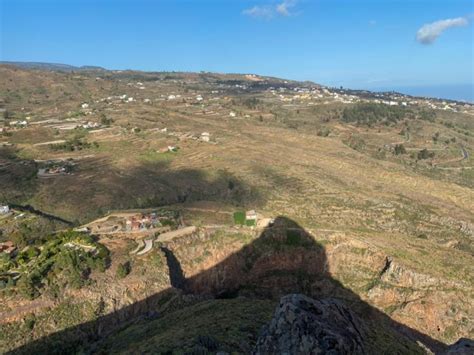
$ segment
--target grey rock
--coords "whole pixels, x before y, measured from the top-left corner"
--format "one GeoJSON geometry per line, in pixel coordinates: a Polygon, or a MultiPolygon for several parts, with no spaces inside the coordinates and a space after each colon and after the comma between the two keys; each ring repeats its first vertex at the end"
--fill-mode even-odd
{"type": "Polygon", "coordinates": [[[461,338],[455,343],[449,346],[446,352],[444,353],[447,355],[470,355],[474,354],[474,340],[465,338],[461,338]]]}
{"type": "Polygon", "coordinates": [[[283,297],[280,302],[269,325],[262,330],[253,353],[258,354],[365,354],[363,342],[365,331],[357,316],[339,301],[331,298],[320,300],[316,300],[300,294],[292,294],[283,297]]]}

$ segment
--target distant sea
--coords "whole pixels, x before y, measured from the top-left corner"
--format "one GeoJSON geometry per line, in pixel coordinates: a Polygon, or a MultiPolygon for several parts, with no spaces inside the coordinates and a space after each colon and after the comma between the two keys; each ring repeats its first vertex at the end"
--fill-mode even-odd
{"type": "Polygon", "coordinates": [[[410,86],[388,87],[372,88],[371,91],[394,91],[409,95],[415,96],[432,97],[432,98],[449,99],[474,103],[474,83],[470,84],[442,85],[420,86],[410,86]]]}

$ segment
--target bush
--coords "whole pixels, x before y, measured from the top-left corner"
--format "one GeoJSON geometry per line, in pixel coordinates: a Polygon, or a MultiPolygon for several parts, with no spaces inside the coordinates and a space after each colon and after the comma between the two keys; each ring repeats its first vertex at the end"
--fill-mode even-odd
{"type": "Polygon", "coordinates": [[[33,299],[39,296],[39,292],[38,291],[35,287],[33,280],[27,275],[23,275],[19,280],[17,283],[17,290],[19,294],[28,299],[33,299]]]}
{"type": "Polygon", "coordinates": [[[330,132],[331,131],[327,128],[322,128],[324,129],[318,130],[317,135],[317,136],[324,137],[328,137],[330,132]]]}
{"type": "Polygon", "coordinates": [[[34,327],[36,322],[36,318],[34,314],[28,314],[24,319],[24,324],[27,329],[31,331],[34,327]]]}
{"type": "MultiPolygon", "coordinates": [[[[78,151],[91,148],[93,145],[86,140],[77,136],[73,138],[65,141],[67,142],[57,144],[53,144],[49,146],[52,150],[59,151],[78,151]]],[[[98,143],[94,143],[94,146],[98,147],[98,143]]]]}
{"type": "Polygon", "coordinates": [[[404,144],[399,144],[395,145],[393,153],[396,155],[405,154],[406,154],[406,150],[404,146],[402,145],[404,144]]]}
{"type": "Polygon", "coordinates": [[[436,155],[435,154],[434,152],[429,152],[425,147],[424,149],[419,151],[417,155],[417,159],[419,160],[423,160],[427,159],[432,158],[436,155]]]}
{"type": "Polygon", "coordinates": [[[117,268],[116,275],[119,279],[122,279],[126,277],[131,271],[131,267],[130,262],[126,262],[124,263],[120,263],[117,268]]]}
{"type": "Polygon", "coordinates": [[[103,113],[100,116],[100,120],[101,124],[109,126],[107,125],[109,125],[113,123],[114,121],[113,119],[109,118],[103,113]]]}
{"type": "Polygon", "coordinates": [[[433,111],[423,110],[419,112],[418,118],[422,120],[426,120],[430,122],[434,122],[436,118],[436,113],[433,111]]]}
{"type": "Polygon", "coordinates": [[[253,219],[251,219],[247,220],[246,218],[245,225],[250,227],[251,226],[256,226],[256,221],[253,219]]]}
{"type": "Polygon", "coordinates": [[[300,245],[301,241],[301,235],[299,230],[294,230],[290,229],[286,231],[286,244],[290,246],[296,246],[300,245]]]}

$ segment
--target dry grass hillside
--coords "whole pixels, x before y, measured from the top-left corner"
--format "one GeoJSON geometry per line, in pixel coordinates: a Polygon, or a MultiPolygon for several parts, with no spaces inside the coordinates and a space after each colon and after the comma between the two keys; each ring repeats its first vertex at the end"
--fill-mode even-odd
{"type": "MultiPolygon", "coordinates": [[[[365,93],[356,95],[324,89],[315,84],[290,82],[272,78],[237,75],[84,71],[74,73],[27,70],[0,65],[0,103],[6,110],[0,141],[0,202],[28,206],[79,226],[118,210],[170,208],[182,214],[181,225],[195,225],[206,231],[189,239],[182,236],[169,244],[187,279],[209,270],[256,239],[259,232],[245,227],[233,228],[232,212],[254,209],[264,217],[286,216],[303,228],[326,250],[327,270],[331,277],[367,304],[401,324],[448,345],[461,337],[473,337],[473,295],[474,173],[471,154],[474,150],[474,108],[469,105],[386,94],[381,96],[365,93]],[[361,108],[375,112],[367,122],[361,108]],[[396,100],[398,109],[382,102],[396,100]],[[61,167],[67,172],[54,172],[61,167]],[[220,226],[217,232],[210,227],[220,226]]],[[[1,326],[22,336],[13,343],[20,344],[90,320],[143,299],[142,291],[146,284],[150,293],[162,292],[171,286],[163,250],[156,248],[149,255],[133,259],[132,271],[125,281],[115,278],[117,265],[129,260],[136,238],[101,235],[97,241],[111,250],[110,265],[104,274],[92,272],[93,283],[55,298],[45,293],[38,299],[21,301],[22,311],[14,312],[18,296],[14,288],[0,291],[10,322],[1,326]],[[77,318],[58,326],[44,315],[47,309],[59,319],[70,302],[80,309],[77,318]],[[43,331],[31,334],[23,325],[28,314],[34,314],[43,331]],[[78,301],[77,294],[85,295],[89,307],[78,301]],[[92,310],[102,302],[104,307],[97,314],[92,310]]],[[[11,240],[24,223],[7,216],[0,220],[0,241],[11,240]]],[[[48,228],[34,228],[40,216],[31,219],[32,240],[36,241],[64,226],[53,224],[48,228]]],[[[168,334],[162,333],[155,338],[174,348],[168,334]]],[[[238,344],[246,331],[238,330],[231,344],[238,344]]],[[[194,312],[208,305],[189,300],[194,312]]],[[[264,313],[274,305],[273,301],[261,306],[264,313]]],[[[0,337],[0,350],[8,343],[0,337]]],[[[281,263],[292,263],[281,254],[281,263]]],[[[252,309],[245,302],[238,307],[252,309]]],[[[245,287],[254,288],[253,280],[245,287]]],[[[224,300],[218,306],[226,309],[224,300]]]]}

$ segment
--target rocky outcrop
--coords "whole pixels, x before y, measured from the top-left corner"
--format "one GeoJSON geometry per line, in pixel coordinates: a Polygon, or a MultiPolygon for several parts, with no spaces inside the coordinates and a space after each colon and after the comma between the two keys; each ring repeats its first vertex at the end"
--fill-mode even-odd
{"type": "Polygon", "coordinates": [[[316,300],[300,294],[291,294],[282,298],[269,325],[265,327],[258,340],[253,354],[315,354],[319,353],[330,354],[361,354],[366,353],[363,342],[365,330],[355,314],[338,301],[330,298],[321,300],[316,300]]]}
{"type": "Polygon", "coordinates": [[[474,340],[463,338],[461,338],[455,343],[449,346],[446,352],[444,353],[447,355],[470,355],[474,353],[474,340]]]}

